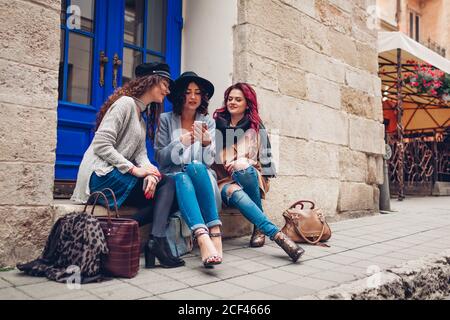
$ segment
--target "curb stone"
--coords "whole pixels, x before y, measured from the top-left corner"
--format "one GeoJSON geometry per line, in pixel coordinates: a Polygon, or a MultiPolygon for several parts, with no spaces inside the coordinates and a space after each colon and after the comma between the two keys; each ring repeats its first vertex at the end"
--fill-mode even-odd
{"type": "Polygon", "coordinates": [[[409,261],[397,267],[390,268],[376,273],[368,277],[321,291],[313,295],[297,297],[297,300],[420,300],[429,300],[442,299],[450,294],[450,250],[448,249],[438,254],[428,255],[419,259],[409,261]]]}

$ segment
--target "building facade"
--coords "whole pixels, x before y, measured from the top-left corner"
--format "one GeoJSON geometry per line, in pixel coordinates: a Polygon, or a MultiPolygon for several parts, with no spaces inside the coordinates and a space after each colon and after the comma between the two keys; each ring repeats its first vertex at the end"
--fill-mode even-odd
{"type": "Polygon", "coordinates": [[[308,198],[323,208],[330,221],[378,213],[379,186],[383,181],[384,131],[377,54],[377,31],[369,21],[375,1],[369,0],[140,0],[27,0],[0,0],[0,61],[0,120],[0,267],[36,257],[42,249],[55,217],[54,203],[55,191],[73,183],[83,153],[92,138],[92,128],[98,108],[113,90],[132,77],[134,66],[144,61],[168,61],[175,75],[183,71],[193,70],[212,81],[217,89],[210,105],[210,113],[222,104],[224,90],[235,81],[250,82],[257,91],[262,119],[271,131],[273,150],[279,173],[276,179],[271,180],[271,189],[264,204],[267,213],[279,226],[283,225],[282,211],[295,201],[308,198]]]}
{"type": "Polygon", "coordinates": [[[447,59],[450,59],[450,2],[443,0],[398,0],[394,1],[388,0],[377,0],[378,11],[380,19],[380,24],[382,29],[388,31],[401,31],[415,40],[431,49],[447,59]]]}

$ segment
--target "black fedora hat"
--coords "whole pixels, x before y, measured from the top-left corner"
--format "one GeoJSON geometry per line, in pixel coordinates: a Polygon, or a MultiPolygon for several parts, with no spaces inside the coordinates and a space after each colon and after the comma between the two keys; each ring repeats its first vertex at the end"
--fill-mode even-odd
{"type": "Polygon", "coordinates": [[[171,93],[167,97],[169,101],[173,103],[174,98],[179,94],[179,91],[185,89],[189,83],[194,82],[198,84],[206,93],[209,99],[213,96],[214,92],[214,85],[208,80],[199,76],[195,72],[189,71],[185,71],[187,72],[182,73],[179,78],[175,80],[171,88],[170,87],[171,93]]]}
{"type": "Polygon", "coordinates": [[[137,78],[150,75],[158,75],[167,78],[170,82],[171,85],[173,85],[173,81],[171,78],[170,72],[170,68],[168,64],[160,62],[151,62],[149,63],[143,63],[139,65],[135,68],[135,74],[136,78],[137,78]]]}

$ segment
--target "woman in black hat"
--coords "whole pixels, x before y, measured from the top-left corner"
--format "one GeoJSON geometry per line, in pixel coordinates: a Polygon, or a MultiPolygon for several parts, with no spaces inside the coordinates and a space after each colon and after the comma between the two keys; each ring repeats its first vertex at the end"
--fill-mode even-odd
{"type": "MultiPolygon", "coordinates": [[[[169,177],[162,175],[156,167],[152,165],[147,155],[146,142],[146,134],[152,141],[162,107],[163,100],[170,92],[169,88],[172,82],[168,65],[163,63],[146,63],[138,66],[135,71],[136,79],[132,80],[116,90],[108,99],[101,108],[97,116],[96,131],[91,144],[85,153],[79,168],[76,187],[71,200],[86,203],[91,192],[100,191],[105,188],[109,188],[113,190],[117,199],[117,205],[127,204],[141,209],[133,216],[140,226],[153,222],[150,239],[145,248],[145,266],[149,268],[154,266],[156,256],[163,267],[176,267],[184,265],[184,261],[172,255],[166,236],[166,228],[175,193],[175,185],[173,180],[169,177]],[[147,124],[142,116],[147,113],[147,124]]],[[[112,195],[108,194],[108,206],[113,207],[112,195]]]]}
{"type": "Polygon", "coordinates": [[[168,97],[173,105],[173,111],[161,115],[160,122],[156,136],[155,149],[156,159],[159,164],[162,173],[173,175],[176,185],[176,193],[181,214],[196,238],[200,248],[203,263],[206,268],[222,262],[222,247],[220,227],[222,223],[219,218],[218,211],[221,206],[221,201],[214,171],[209,168],[215,158],[215,122],[208,114],[208,103],[214,92],[214,87],[212,83],[192,72],[184,72],[175,82],[168,97]]]}

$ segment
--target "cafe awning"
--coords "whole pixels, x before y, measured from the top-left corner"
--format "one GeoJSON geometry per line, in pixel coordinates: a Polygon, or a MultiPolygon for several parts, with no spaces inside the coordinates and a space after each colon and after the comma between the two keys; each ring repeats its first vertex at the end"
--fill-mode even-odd
{"type": "Polygon", "coordinates": [[[396,111],[399,106],[398,101],[401,100],[400,106],[402,110],[401,120],[404,133],[431,132],[441,132],[450,126],[450,101],[444,101],[430,95],[417,93],[415,89],[399,82],[398,78],[402,79],[405,73],[413,72],[415,66],[407,62],[413,60],[420,64],[427,63],[445,72],[450,74],[450,60],[445,58],[400,32],[379,32],[378,46],[379,60],[379,75],[382,81],[384,108],[396,111]]]}

